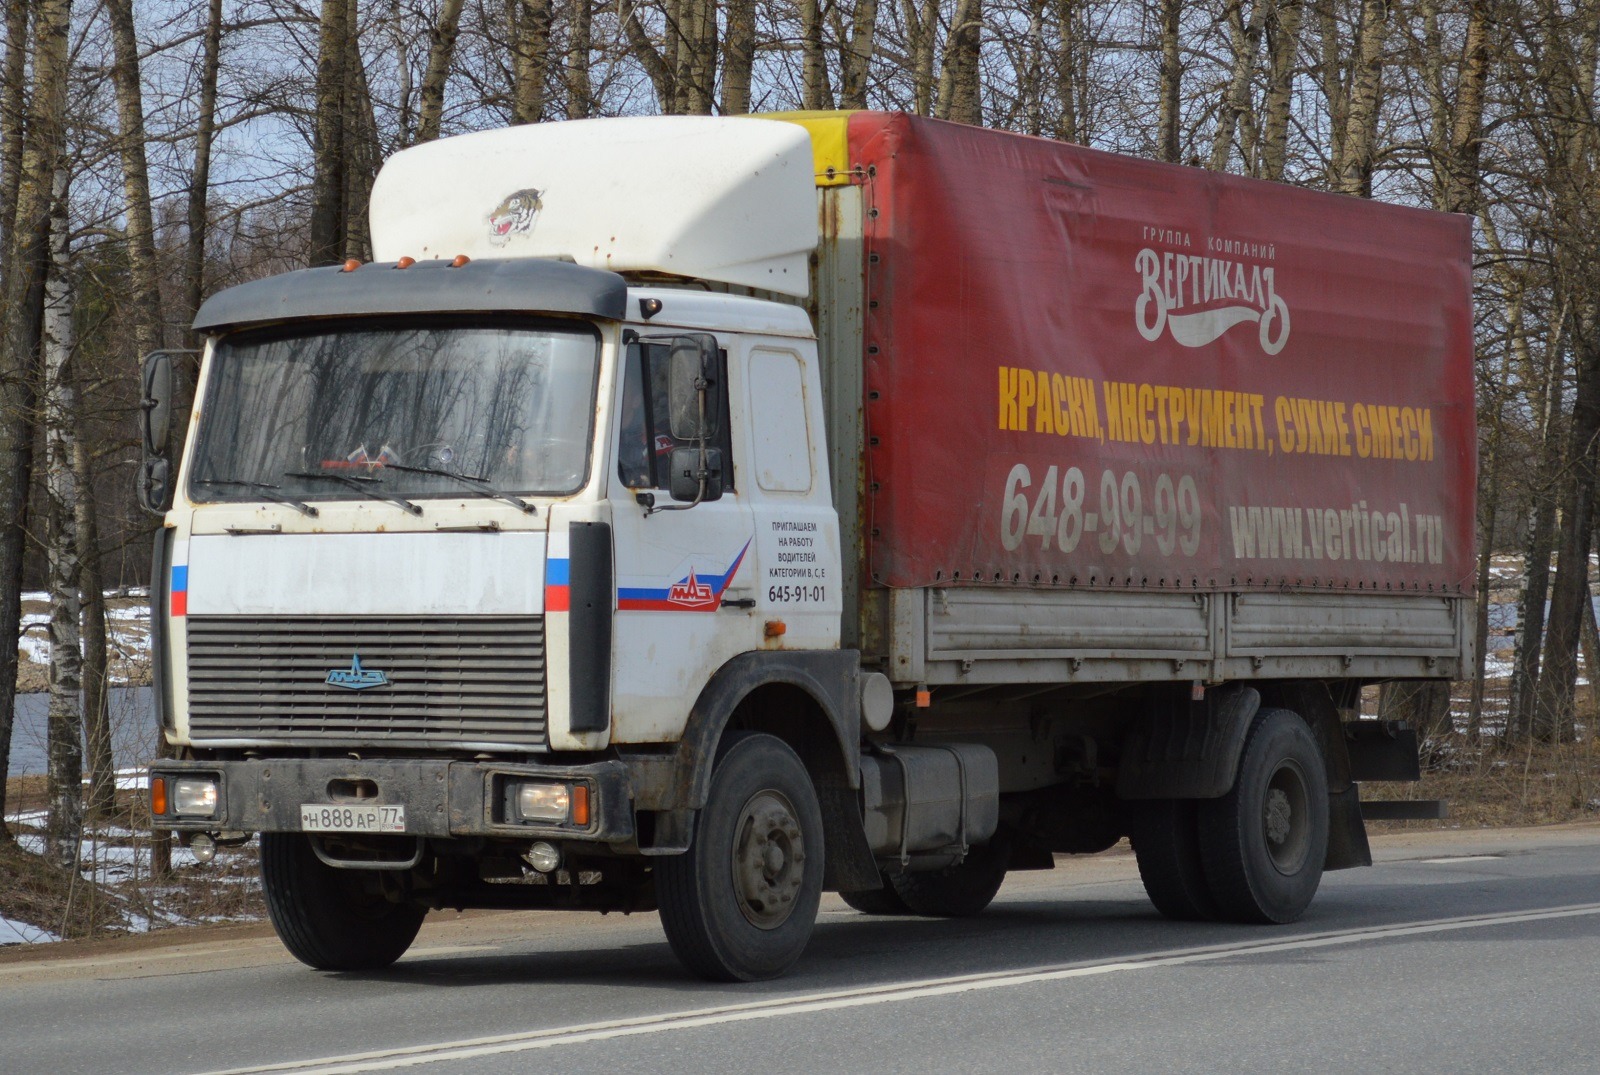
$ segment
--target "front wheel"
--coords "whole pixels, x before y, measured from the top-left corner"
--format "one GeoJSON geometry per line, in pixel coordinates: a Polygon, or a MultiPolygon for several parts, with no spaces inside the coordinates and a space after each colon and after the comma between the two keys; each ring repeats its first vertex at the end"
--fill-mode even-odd
{"type": "Polygon", "coordinates": [[[334,869],[317,858],[306,836],[295,833],[262,833],[261,838],[261,877],[270,920],[284,945],[296,959],[316,969],[346,971],[371,970],[388,966],[402,955],[417,936],[427,908],[389,901],[376,887],[378,879],[374,872],[334,869]]]}
{"type": "Polygon", "coordinates": [[[1315,895],[1323,870],[1329,827],[1328,791],[1323,757],[1308,726],[1296,713],[1281,709],[1261,709],[1248,734],[1234,787],[1224,797],[1199,803],[1199,839],[1206,878],[1222,917],[1240,922],[1287,923],[1299,918],[1315,895]]]}
{"type": "Polygon", "coordinates": [[[824,863],[822,819],[814,788],[801,760],[787,744],[769,734],[739,734],[718,758],[705,808],[700,812],[689,851],[662,859],[656,869],[660,917],[673,952],[690,971],[713,981],[751,981],[779,977],[800,957],[812,933],[821,896],[824,863]]]}

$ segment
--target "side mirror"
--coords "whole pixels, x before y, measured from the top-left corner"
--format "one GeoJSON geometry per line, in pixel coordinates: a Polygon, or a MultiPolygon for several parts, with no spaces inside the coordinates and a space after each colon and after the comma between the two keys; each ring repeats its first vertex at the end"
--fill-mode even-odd
{"type": "Polygon", "coordinates": [[[722,470],[722,454],[720,449],[705,449],[705,473],[701,469],[701,449],[693,447],[679,447],[672,450],[669,459],[670,475],[670,494],[674,501],[704,503],[720,499],[723,491],[722,470]],[[702,495],[702,475],[704,479],[704,490],[702,495]]]}
{"type": "Polygon", "coordinates": [[[154,514],[163,514],[171,507],[174,491],[171,480],[171,466],[167,456],[171,438],[171,405],[173,386],[172,352],[158,351],[147,355],[143,363],[140,426],[143,456],[136,481],[136,493],[141,506],[154,514]]]}
{"type": "Polygon", "coordinates": [[[137,497],[142,507],[155,514],[164,514],[171,507],[173,500],[173,490],[171,486],[169,461],[163,458],[146,457],[142,462],[137,473],[137,497]]]}
{"type": "Polygon", "coordinates": [[[716,339],[707,333],[675,337],[669,350],[668,391],[669,427],[672,437],[681,440],[703,440],[715,437],[718,432],[718,417],[721,413],[721,386],[719,382],[719,353],[716,339]]]}
{"type": "Polygon", "coordinates": [[[143,363],[140,426],[145,456],[165,456],[170,439],[172,389],[173,383],[171,352],[157,351],[146,356],[143,363]]]}

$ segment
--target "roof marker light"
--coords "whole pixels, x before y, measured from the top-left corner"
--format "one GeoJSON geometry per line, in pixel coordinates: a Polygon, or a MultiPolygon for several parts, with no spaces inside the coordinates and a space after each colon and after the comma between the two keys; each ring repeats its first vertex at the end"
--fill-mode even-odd
{"type": "Polygon", "coordinates": [[[345,261],[340,271],[347,272],[353,272],[360,268],[362,263],[359,259],[352,258],[345,261]]]}
{"type": "Polygon", "coordinates": [[[396,263],[395,268],[403,270],[408,268],[415,264],[415,259],[408,256],[402,256],[396,263]]]}
{"type": "Polygon", "coordinates": [[[459,254],[454,257],[450,263],[450,267],[455,268],[459,268],[469,263],[471,258],[464,254],[459,254]]]}

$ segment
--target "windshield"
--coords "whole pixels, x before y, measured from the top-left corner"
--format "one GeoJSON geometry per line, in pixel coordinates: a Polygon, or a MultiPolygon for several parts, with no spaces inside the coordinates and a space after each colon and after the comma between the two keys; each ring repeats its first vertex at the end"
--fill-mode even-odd
{"type": "Polygon", "coordinates": [[[352,499],[356,485],[387,498],[485,495],[462,476],[503,492],[564,496],[579,489],[587,478],[599,348],[598,335],[591,330],[519,323],[491,325],[430,322],[412,327],[371,329],[352,324],[297,334],[259,333],[221,341],[214,351],[190,483],[191,498],[198,501],[278,499],[352,499]]]}

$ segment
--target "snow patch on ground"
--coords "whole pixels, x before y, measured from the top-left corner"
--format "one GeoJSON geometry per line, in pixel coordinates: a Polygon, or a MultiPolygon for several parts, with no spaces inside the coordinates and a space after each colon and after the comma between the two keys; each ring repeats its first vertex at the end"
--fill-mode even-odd
{"type": "Polygon", "coordinates": [[[19,944],[28,944],[49,943],[59,941],[59,936],[48,931],[23,923],[0,917],[0,946],[19,944]]]}

